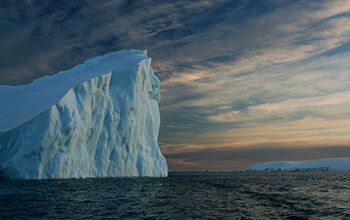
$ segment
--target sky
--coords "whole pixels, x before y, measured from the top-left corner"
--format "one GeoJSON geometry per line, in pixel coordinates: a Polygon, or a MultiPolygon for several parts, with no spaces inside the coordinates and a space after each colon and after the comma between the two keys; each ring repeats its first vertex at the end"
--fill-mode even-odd
{"type": "Polygon", "coordinates": [[[83,0],[79,1],[57,0],[1,0],[0,5],[0,85],[19,85],[28,83],[38,78],[71,68],[89,58],[124,49],[147,49],[155,73],[161,80],[161,96],[160,109],[162,121],[159,138],[160,147],[167,160],[170,170],[199,170],[203,169],[220,170],[240,169],[260,162],[282,160],[304,160],[341,157],[350,157],[350,0],[205,0],[197,1],[177,0],[117,0],[83,0]]]}

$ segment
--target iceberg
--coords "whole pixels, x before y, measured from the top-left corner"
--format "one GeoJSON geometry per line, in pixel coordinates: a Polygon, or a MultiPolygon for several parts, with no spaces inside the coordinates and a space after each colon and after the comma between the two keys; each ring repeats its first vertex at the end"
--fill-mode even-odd
{"type": "Polygon", "coordinates": [[[283,161],[267,162],[255,164],[248,168],[243,171],[346,171],[350,170],[350,158],[328,158],[330,159],[325,159],[305,161],[283,161]]]}
{"type": "Polygon", "coordinates": [[[124,50],[103,55],[89,60],[71,69],[38,79],[29,84],[20,86],[0,86],[0,169],[7,178],[22,179],[48,179],[71,178],[147,176],[154,177],[166,177],[168,173],[166,161],[160,150],[157,141],[160,123],[160,117],[158,103],[160,99],[159,80],[152,71],[151,64],[151,59],[147,57],[147,51],[133,50],[124,50]]]}

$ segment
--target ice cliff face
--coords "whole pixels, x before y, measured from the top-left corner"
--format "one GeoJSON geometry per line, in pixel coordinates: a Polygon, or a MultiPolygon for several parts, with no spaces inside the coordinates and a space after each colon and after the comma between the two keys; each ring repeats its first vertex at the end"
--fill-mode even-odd
{"type": "Polygon", "coordinates": [[[249,168],[245,169],[245,171],[281,171],[303,170],[305,171],[310,170],[319,171],[323,171],[327,170],[332,171],[341,171],[350,170],[350,158],[332,158],[330,159],[325,159],[306,161],[282,161],[268,162],[256,164],[253,165],[249,168]]]}
{"type": "Polygon", "coordinates": [[[94,177],[133,176],[148,176],[163,177],[167,176],[167,165],[157,143],[160,121],[158,102],[160,98],[159,91],[159,80],[154,74],[150,65],[150,60],[143,51],[132,50],[113,53],[92,59],[70,70],[61,72],[53,76],[41,78],[28,85],[11,87],[7,86],[0,86],[0,168],[7,177],[23,179],[77,178],[94,177]]]}

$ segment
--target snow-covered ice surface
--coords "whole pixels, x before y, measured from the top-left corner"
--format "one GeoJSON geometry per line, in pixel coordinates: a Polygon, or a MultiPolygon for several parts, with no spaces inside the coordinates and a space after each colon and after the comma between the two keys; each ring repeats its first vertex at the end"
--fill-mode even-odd
{"type": "Polygon", "coordinates": [[[146,52],[137,50],[128,50],[107,54],[90,60],[69,70],[60,72],[56,75],[43,77],[27,85],[19,86],[0,86],[0,168],[8,178],[32,179],[104,177],[125,176],[147,176],[164,177],[168,174],[166,161],[160,151],[157,141],[160,123],[160,117],[158,103],[160,99],[159,88],[159,80],[154,74],[151,67],[151,59],[147,57],[146,52]]]}
{"type": "Polygon", "coordinates": [[[332,158],[330,159],[325,159],[305,161],[284,161],[268,162],[255,164],[244,170],[259,171],[275,171],[279,170],[283,171],[302,170],[320,170],[339,171],[343,171],[350,170],[350,158],[332,158]]]}

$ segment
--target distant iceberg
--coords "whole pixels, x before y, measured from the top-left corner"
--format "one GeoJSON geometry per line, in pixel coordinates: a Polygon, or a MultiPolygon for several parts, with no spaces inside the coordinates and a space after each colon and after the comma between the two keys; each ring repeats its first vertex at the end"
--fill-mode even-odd
{"type": "Polygon", "coordinates": [[[78,178],[95,177],[142,176],[165,177],[168,173],[166,161],[157,144],[160,122],[158,103],[160,99],[159,80],[154,74],[151,67],[151,59],[147,57],[146,51],[132,50],[126,50],[107,54],[91,59],[80,65],[52,76],[47,76],[34,81],[30,84],[21,86],[0,86],[0,168],[6,177],[22,179],[78,178]]]}
{"type": "Polygon", "coordinates": [[[345,171],[350,170],[350,158],[333,158],[331,159],[325,159],[305,161],[284,161],[268,162],[255,164],[248,168],[243,171],[293,171],[297,170],[304,171],[345,171]]]}

